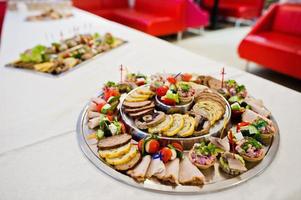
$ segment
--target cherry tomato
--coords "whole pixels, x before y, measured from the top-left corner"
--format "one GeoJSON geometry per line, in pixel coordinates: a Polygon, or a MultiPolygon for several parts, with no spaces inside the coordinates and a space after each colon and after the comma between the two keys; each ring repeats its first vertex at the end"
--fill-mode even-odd
{"type": "Polygon", "coordinates": [[[168,82],[172,84],[176,84],[176,82],[177,82],[175,77],[171,76],[170,75],[167,79],[168,82]]]}
{"type": "Polygon", "coordinates": [[[191,80],[192,76],[192,75],[188,73],[185,73],[181,75],[182,80],[188,82],[191,80]]]}
{"type": "Polygon", "coordinates": [[[176,105],[176,101],[175,100],[163,97],[162,99],[161,97],[161,100],[164,104],[174,106],[172,105],[176,105]]]}
{"type": "Polygon", "coordinates": [[[167,92],[169,88],[168,86],[161,86],[156,89],[156,94],[161,97],[165,95],[167,92]]]}
{"type": "Polygon", "coordinates": [[[160,152],[161,156],[161,160],[165,163],[169,161],[170,160],[172,156],[172,152],[171,149],[167,148],[169,147],[165,147],[163,148],[162,148],[160,152]]]}
{"type": "Polygon", "coordinates": [[[145,148],[146,152],[152,154],[158,152],[160,148],[160,145],[158,141],[154,139],[150,139],[152,140],[147,141],[145,148]]]}
{"type": "Polygon", "coordinates": [[[141,152],[143,152],[144,144],[144,139],[141,139],[138,143],[138,150],[141,152]]]}
{"type": "Polygon", "coordinates": [[[183,151],[183,146],[178,142],[174,142],[170,144],[176,149],[181,152],[183,151]]]}

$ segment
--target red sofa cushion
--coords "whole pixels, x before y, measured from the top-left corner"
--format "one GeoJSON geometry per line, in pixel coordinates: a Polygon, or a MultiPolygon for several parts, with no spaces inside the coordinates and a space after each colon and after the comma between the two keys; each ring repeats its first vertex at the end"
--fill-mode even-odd
{"type": "Polygon", "coordinates": [[[145,32],[154,35],[159,35],[168,34],[165,32],[171,31],[172,34],[175,28],[177,28],[176,24],[177,24],[175,20],[169,17],[165,16],[159,16],[148,13],[145,13],[137,11],[133,9],[118,9],[120,10],[115,10],[114,15],[114,21],[116,21],[120,23],[131,27],[145,32]]]}
{"type": "Polygon", "coordinates": [[[101,0],[72,0],[72,2],[74,6],[87,11],[91,12],[99,10],[101,7],[101,0]]]}
{"type": "Polygon", "coordinates": [[[296,36],[288,35],[284,33],[278,32],[260,32],[262,33],[248,35],[241,43],[239,47],[239,53],[241,57],[251,60],[264,66],[274,70],[297,78],[301,78],[301,38],[296,36]]]}
{"type": "Polygon", "coordinates": [[[296,53],[301,55],[301,38],[296,36],[293,36],[278,32],[264,32],[254,35],[248,35],[245,39],[245,41],[247,41],[258,44],[258,45],[267,47],[275,49],[278,51],[284,51],[292,53],[296,53]]]}
{"type": "MultiPolygon", "coordinates": [[[[220,0],[219,3],[219,14],[223,16],[240,18],[244,18],[248,19],[258,17],[260,16],[263,8],[264,2],[264,0],[220,0]]],[[[212,9],[214,2],[214,0],[203,0],[203,5],[208,9],[212,9]]]]}
{"type": "Polygon", "coordinates": [[[298,36],[300,37],[301,35],[301,4],[300,6],[296,6],[296,4],[285,4],[287,5],[279,6],[274,19],[272,30],[276,31],[286,33],[298,36]]]}
{"type": "Polygon", "coordinates": [[[120,23],[156,36],[166,35],[178,32],[184,30],[185,26],[185,10],[186,0],[136,0],[135,5],[133,9],[118,9],[114,11],[114,16],[113,20],[120,23]]]}

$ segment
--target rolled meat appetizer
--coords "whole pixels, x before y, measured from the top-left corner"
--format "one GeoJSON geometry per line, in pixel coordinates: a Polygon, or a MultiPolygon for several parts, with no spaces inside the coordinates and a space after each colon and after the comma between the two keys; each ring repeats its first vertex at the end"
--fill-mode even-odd
{"type": "Polygon", "coordinates": [[[263,159],[265,155],[265,152],[262,144],[253,138],[249,137],[247,137],[237,142],[236,145],[235,149],[244,159],[245,160],[251,162],[257,162],[263,159]]]}

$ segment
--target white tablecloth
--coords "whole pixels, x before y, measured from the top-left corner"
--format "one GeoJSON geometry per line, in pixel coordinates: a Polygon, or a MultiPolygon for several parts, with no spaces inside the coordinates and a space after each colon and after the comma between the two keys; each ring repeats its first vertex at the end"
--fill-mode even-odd
{"type": "MultiPolygon", "coordinates": [[[[79,149],[75,134],[76,121],[81,110],[89,98],[97,94],[105,80],[119,80],[119,64],[127,66],[130,71],[138,71],[148,74],[159,72],[174,72],[187,71],[208,74],[218,77],[221,69],[224,65],[189,52],[156,38],[76,9],[73,9],[74,17],[69,19],[47,22],[23,22],[27,12],[7,12],[5,20],[1,43],[0,68],[0,176],[0,199],[138,199],[142,197],[146,199],[182,199],[184,196],[173,196],[143,191],[118,182],[99,171],[86,159],[79,149]],[[130,42],[109,52],[77,69],[59,77],[51,77],[12,68],[2,67],[7,63],[16,59],[20,52],[37,44],[49,44],[53,39],[59,40],[61,31],[65,37],[72,35],[74,27],[79,27],[79,32],[110,32],[130,42]]],[[[246,85],[251,94],[264,100],[267,107],[271,110],[279,125],[281,132],[281,140],[279,152],[271,166],[261,175],[239,186],[217,193],[198,196],[187,196],[188,199],[298,199],[301,195],[301,187],[300,174],[301,162],[298,148],[301,141],[300,116],[301,110],[299,105],[301,101],[301,94],[294,91],[230,67],[226,66],[226,78],[233,78],[246,85]]]]}

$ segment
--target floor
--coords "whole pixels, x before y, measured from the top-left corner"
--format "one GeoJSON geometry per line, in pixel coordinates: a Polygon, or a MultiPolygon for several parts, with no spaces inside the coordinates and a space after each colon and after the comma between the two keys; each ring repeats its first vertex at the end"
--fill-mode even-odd
{"type": "MultiPolygon", "coordinates": [[[[185,32],[181,41],[176,40],[175,36],[166,37],[162,38],[169,41],[177,45],[190,51],[207,57],[227,64],[237,68],[244,69],[246,65],[246,60],[240,59],[237,53],[237,48],[240,42],[246,34],[250,31],[250,27],[246,26],[242,27],[235,27],[231,26],[220,30],[210,31],[206,30],[200,35],[195,33],[185,32]]],[[[254,63],[250,64],[249,72],[251,73],[267,79],[295,90],[301,92],[301,81],[266,69],[254,63]]]]}

